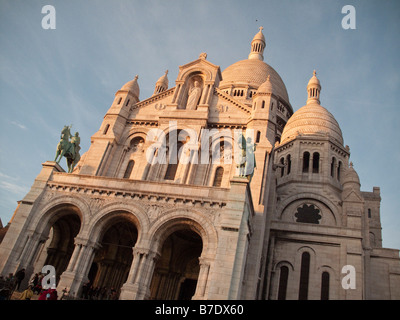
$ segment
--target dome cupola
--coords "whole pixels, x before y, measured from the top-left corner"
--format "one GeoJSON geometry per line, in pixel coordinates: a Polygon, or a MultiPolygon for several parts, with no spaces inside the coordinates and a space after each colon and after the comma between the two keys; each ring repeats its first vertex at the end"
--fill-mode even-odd
{"type": "Polygon", "coordinates": [[[321,87],[319,79],[316,76],[316,72],[314,69],[312,78],[310,79],[308,83],[307,88],[308,95],[307,104],[315,102],[318,104],[320,104],[320,99],[319,101],[320,95],[321,87]]]}
{"type": "Polygon", "coordinates": [[[359,190],[360,188],[360,180],[358,175],[353,166],[353,164],[351,161],[349,167],[346,171],[345,169],[345,174],[342,183],[344,187],[347,187],[357,189],[359,190]]]}
{"type": "Polygon", "coordinates": [[[248,57],[248,59],[254,59],[263,61],[264,60],[263,53],[266,45],[265,38],[262,32],[263,28],[264,27],[260,27],[258,32],[254,37],[251,43],[251,51],[248,57]]]}
{"type": "Polygon", "coordinates": [[[133,80],[130,81],[123,85],[123,87],[119,90],[123,91],[127,91],[131,93],[133,95],[139,100],[139,95],[140,91],[138,83],[138,75],[136,75],[133,80]]]}
{"type": "Polygon", "coordinates": [[[274,91],[273,90],[272,84],[270,80],[270,75],[268,75],[266,81],[260,85],[257,91],[257,94],[270,94],[274,91]]]}
{"type": "Polygon", "coordinates": [[[167,73],[168,75],[168,70],[166,70],[164,75],[160,77],[156,83],[155,88],[153,95],[160,93],[167,90],[168,88],[169,81],[168,80],[167,73]]]}

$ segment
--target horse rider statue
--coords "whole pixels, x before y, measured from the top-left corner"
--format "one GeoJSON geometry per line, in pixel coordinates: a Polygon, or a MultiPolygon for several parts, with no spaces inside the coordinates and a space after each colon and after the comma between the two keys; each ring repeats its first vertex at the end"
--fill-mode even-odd
{"type": "Polygon", "coordinates": [[[77,131],[73,137],[70,131],[72,125],[66,126],[62,129],[61,134],[60,141],[57,146],[56,156],[54,162],[55,160],[58,164],[63,156],[67,158],[68,173],[72,172],[75,166],[80,160],[80,139],[79,134],[77,131]]]}

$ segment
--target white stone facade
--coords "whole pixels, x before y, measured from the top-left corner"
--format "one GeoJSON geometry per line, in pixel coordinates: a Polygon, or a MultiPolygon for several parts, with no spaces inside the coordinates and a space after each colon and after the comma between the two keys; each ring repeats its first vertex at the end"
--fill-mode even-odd
{"type": "Polygon", "coordinates": [[[294,114],[284,83],[276,71],[264,61],[265,39],[261,28],[252,41],[249,57],[234,64],[222,72],[219,67],[208,61],[205,52],[198,59],[179,67],[179,73],[174,87],[168,88],[168,72],[157,81],[153,95],[145,100],[139,100],[139,80],[137,76],[119,90],[98,131],[91,138],[91,145],[71,175],[54,162],[45,162],[30,191],[19,204],[6,235],[0,246],[0,273],[4,275],[25,267],[28,276],[40,271],[44,264],[54,265],[57,273],[58,291],[67,287],[73,297],[81,298],[86,283],[99,288],[115,288],[120,299],[400,299],[400,269],[399,250],[382,248],[380,216],[380,191],[377,187],[371,192],[361,192],[358,176],[349,160],[350,148],[343,145],[342,131],[335,119],[320,103],[321,84],[314,73],[307,87],[308,103],[294,114]],[[239,177],[234,157],[238,142],[236,132],[251,135],[256,144],[255,155],[256,165],[253,177],[239,177]],[[351,265],[355,271],[355,289],[344,289],[342,267],[351,265]],[[177,164],[170,160],[174,150],[179,151],[177,164]],[[160,138],[165,135],[168,139],[165,145],[160,138]]]}

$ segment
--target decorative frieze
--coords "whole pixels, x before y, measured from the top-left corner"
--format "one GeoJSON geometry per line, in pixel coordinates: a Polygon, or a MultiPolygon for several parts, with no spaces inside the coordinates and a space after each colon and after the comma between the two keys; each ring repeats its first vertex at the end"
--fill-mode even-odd
{"type": "Polygon", "coordinates": [[[88,201],[88,205],[92,208],[100,208],[104,206],[106,201],[111,201],[114,199],[130,201],[133,200],[141,200],[141,203],[151,211],[151,214],[156,216],[161,205],[162,206],[169,205],[175,208],[178,206],[195,208],[218,209],[226,206],[226,201],[216,200],[208,198],[199,198],[188,196],[168,194],[161,194],[156,192],[152,193],[148,192],[116,190],[96,187],[68,185],[49,181],[47,191],[43,197],[43,201],[47,203],[51,199],[57,194],[62,194],[62,193],[79,195],[83,196],[88,201]]]}

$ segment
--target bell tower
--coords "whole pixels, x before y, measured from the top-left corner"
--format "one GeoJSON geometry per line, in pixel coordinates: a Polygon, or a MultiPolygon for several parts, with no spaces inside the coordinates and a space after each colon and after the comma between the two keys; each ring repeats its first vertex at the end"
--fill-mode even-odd
{"type": "Polygon", "coordinates": [[[81,174],[102,175],[107,171],[107,160],[114,152],[115,146],[121,141],[119,141],[125,129],[131,106],[139,102],[139,94],[138,75],[136,75],[133,80],[129,81],[116,92],[114,100],[111,106],[104,117],[104,119],[100,128],[91,138],[91,145],[88,151],[85,155],[84,162],[80,171],[81,174]]]}

